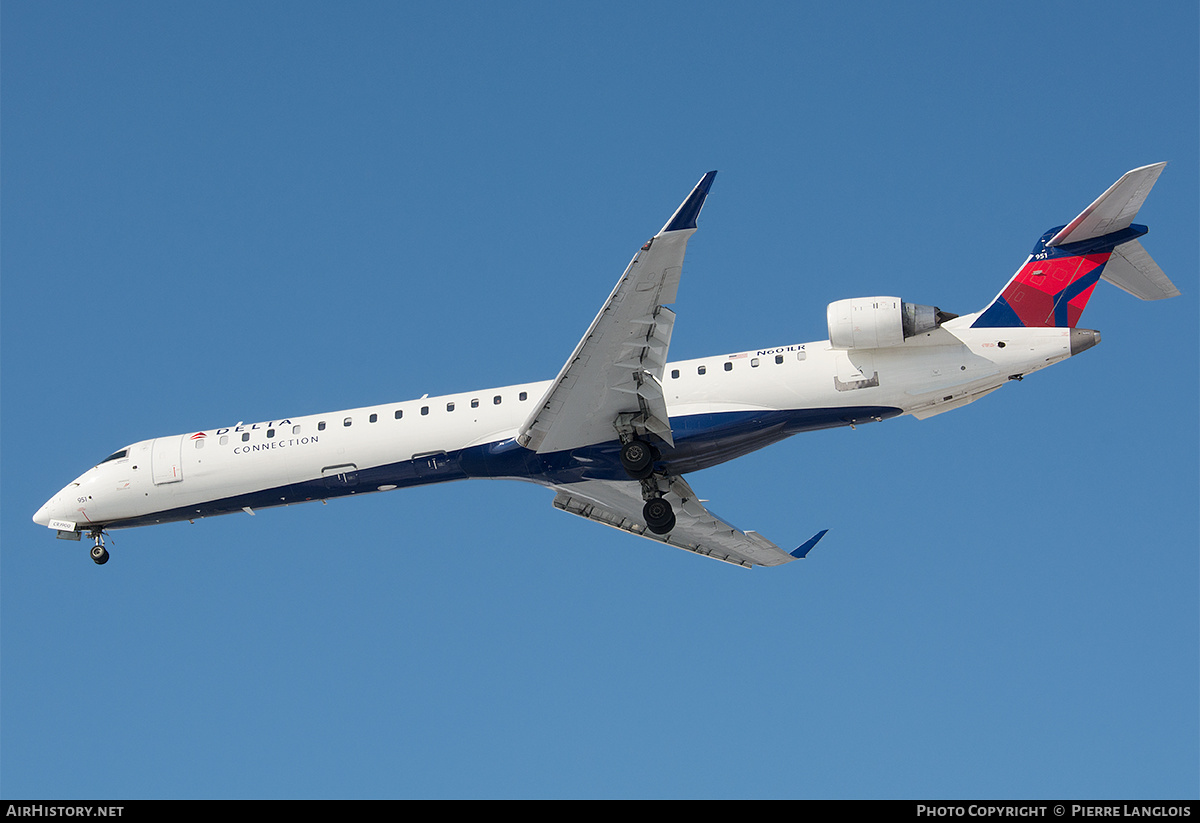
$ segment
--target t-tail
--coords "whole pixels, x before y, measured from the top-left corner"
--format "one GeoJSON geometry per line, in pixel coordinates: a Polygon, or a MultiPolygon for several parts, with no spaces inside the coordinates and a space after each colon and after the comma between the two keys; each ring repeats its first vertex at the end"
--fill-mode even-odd
{"type": "Polygon", "coordinates": [[[1137,240],[1148,231],[1147,227],[1132,222],[1166,163],[1158,163],[1129,171],[1069,224],[1049,230],[1040,238],[1028,259],[994,300],[976,319],[971,327],[1075,327],[1098,281],[1103,279],[1145,301],[1174,297],[1180,293],[1137,240]]]}

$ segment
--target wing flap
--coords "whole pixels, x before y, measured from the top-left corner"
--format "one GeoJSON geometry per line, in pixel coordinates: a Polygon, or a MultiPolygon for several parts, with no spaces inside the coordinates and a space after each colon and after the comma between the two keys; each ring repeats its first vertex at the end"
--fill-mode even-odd
{"type": "Polygon", "coordinates": [[[826,532],[821,532],[792,552],[786,551],[757,532],[740,530],[709,511],[681,477],[668,478],[669,489],[665,495],[675,510],[676,526],[668,535],[658,535],[648,530],[641,516],[641,493],[638,483],[615,481],[588,481],[555,487],[557,494],[553,502],[556,508],[641,537],[724,562],[747,568],[755,566],[777,566],[805,556],[826,532]]]}

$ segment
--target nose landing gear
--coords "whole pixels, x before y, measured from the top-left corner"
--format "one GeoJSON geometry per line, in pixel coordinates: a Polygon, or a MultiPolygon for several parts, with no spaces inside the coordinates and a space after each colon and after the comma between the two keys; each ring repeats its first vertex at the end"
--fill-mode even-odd
{"type": "Polygon", "coordinates": [[[109,561],[109,553],[105,548],[103,542],[103,532],[97,530],[91,533],[96,543],[90,551],[90,555],[93,561],[98,565],[103,565],[109,561]]]}

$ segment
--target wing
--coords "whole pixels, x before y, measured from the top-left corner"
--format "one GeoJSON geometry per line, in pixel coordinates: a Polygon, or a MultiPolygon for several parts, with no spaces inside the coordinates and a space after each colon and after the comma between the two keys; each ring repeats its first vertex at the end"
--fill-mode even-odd
{"type": "Polygon", "coordinates": [[[553,502],[557,508],[652,540],[743,567],[780,565],[805,556],[827,532],[823,530],[790,553],[753,531],[741,531],[707,510],[682,477],[667,478],[670,488],[664,495],[673,505],[677,523],[669,535],[656,535],[648,530],[641,518],[642,500],[639,486],[636,482],[592,481],[556,486],[558,493],[553,502]]]}
{"type": "Polygon", "coordinates": [[[675,316],[664,304],[675,302],[687,241],[695,231],[697,219],[716,174],[715,170],[705,175],[660,231],[636,254],[584,336],[516,437],[520,445],[544,454],[616,440],[615,420],[622,414],[640,415],[638,423],[672,444],[671,433],[661,381],[675,316]]]}
{"type": "MultiPolygon", "coordinates": [[[[673,445],[670,422],[661,385],[675,314],[663,305],[675,301],[687,244],[717,172],[706,173],[662,229],[635,255],[592,324],[518,434],[518,444],[541,453],[557,452],[617,440],[619,424],[633,424],[673,445]]],[[[652,540],[745,567],[779,565],[805,555],[826,532],[821,532],[791,553],[752,531],[743,532],[708,511],[681,477],[664,472],[644,480],[592,480],[556,486],[555,507],[652,540]],[[660,496],[671,504],[676,522],[667,535],[660,535],[648,530],[642,508],[647,495],[660,496]]]]}

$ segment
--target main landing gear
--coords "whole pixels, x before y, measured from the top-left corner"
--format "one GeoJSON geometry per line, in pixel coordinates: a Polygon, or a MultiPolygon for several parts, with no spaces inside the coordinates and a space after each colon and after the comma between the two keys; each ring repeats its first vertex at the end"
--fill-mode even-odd
{"type": "Polygon", "coordinates": [[[665,499],[654,475],[654,463],[660,456],[651,444],[639,439],[631,438],[623,441],[620,456],[622,465],[628,475],[641,483],[644,498],[643,517],[649,530],[655,534],[664,535],[672,531],[677,522],[670,502],[665,499]]]}
{"type": "Polygon", "coordinates": [[[670,502],[660,496],[647,500],[643,508],[643,516],[650,531],[656,534],[663,535],[667,534],[673,530],[676,524],[676,519],[670,502]]]}
{"type": "Polygon", "coordinates": [[[93,561],[98,565],[103,565],[109,561],[109,553],[105,548],[103,542],[103,533],[98,530],[91,533],[95,541],[94,547],[90,550],[90,555],[93,561]]]}
{"type": "Polygon", "coordinates": [[[657,456],[653,447],[645,441],[634,439],[623,444],[621,450],[620,457],[623,468],[631,478],[639,481],[649,478],[653,473],[653,463],[657,456]]]}

